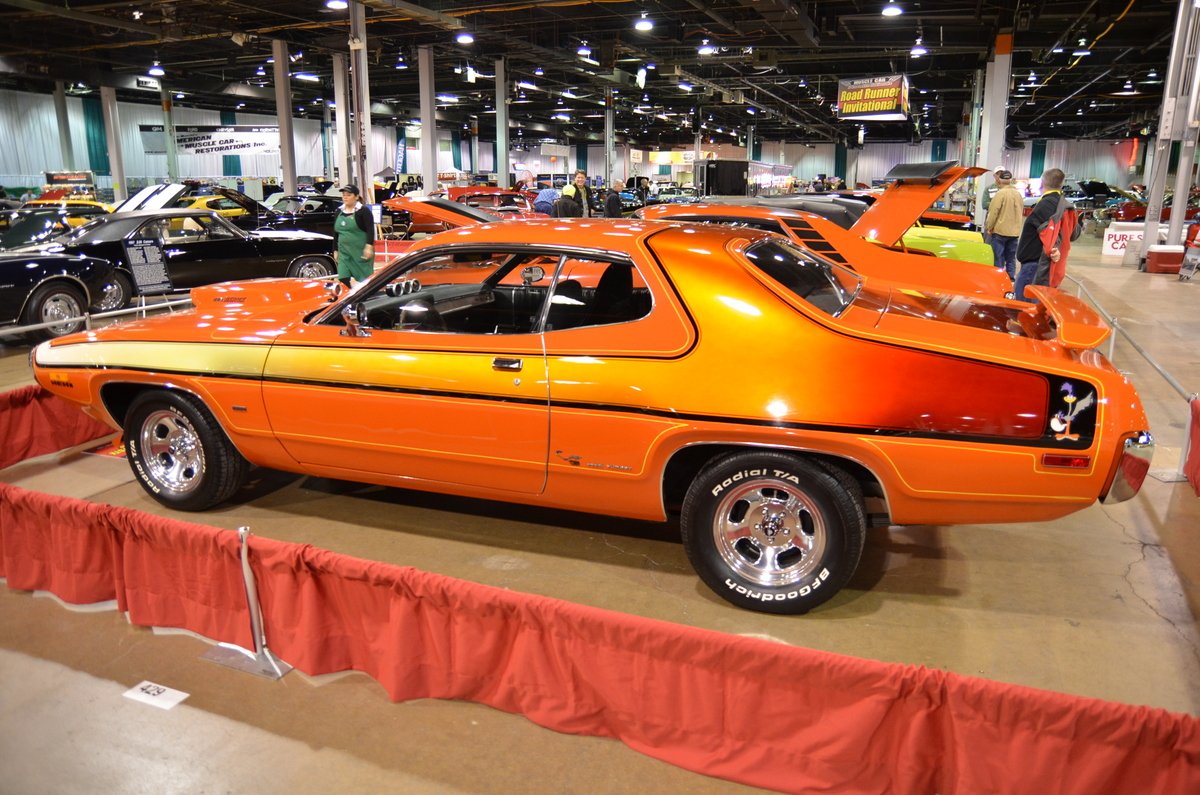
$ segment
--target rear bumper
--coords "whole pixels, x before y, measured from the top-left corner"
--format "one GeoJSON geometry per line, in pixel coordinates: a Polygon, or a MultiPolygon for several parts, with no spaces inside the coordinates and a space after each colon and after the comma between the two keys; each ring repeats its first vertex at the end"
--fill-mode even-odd
{"type": "Polygon", "coordinates": [[[1149,431],[1141,431],[1125,438],[1111,486],[1101,502],[1106,505],[1116,504],[1129,499],[1136,495],[1140,489],[1149,470],[1155,447],[1153,438],[1149,431]]]}

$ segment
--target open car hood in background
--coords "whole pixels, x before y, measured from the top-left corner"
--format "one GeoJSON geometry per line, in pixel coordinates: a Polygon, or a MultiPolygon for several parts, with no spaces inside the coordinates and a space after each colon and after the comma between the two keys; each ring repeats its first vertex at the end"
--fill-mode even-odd
{"type": "Polygon", "coordinates": [[[416,198],[405,196],[397,196],[383,202],[383,206],[392,211],[407,211],[415,218],[424,216],[446,224],[452,229],[476,224],[505,220],[496,215],[462,203],[442,198],[416,198]]]}
{"type": "Polygon", "coordinates": [[[960,167],[956,161],[938,161],[930,163],[901,164],[894,167],[886,176],[892,183],[853,225],[852,230],[866,238],[888,245],[895,245],[909,228],[913,226],[924,212],[960,179],[985,173],[987,169],[980,167],[960,167]]]}

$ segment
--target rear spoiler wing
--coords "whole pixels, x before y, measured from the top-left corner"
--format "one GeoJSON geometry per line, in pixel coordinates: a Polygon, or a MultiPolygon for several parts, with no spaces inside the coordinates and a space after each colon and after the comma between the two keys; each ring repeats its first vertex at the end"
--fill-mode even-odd
{"type": "Polygon", "coordinates": [[[1038,300],[1041,304],[1032,306],[1028,311],[1045,311],[1056,326],[1058,342],[1068,348],[1083,350],[1096,348],[1107,339],[1112,330],[1093,309],[1077,297],[1048,286],[1030,285],[1025,288],[1027,294],[1038,300]]]}

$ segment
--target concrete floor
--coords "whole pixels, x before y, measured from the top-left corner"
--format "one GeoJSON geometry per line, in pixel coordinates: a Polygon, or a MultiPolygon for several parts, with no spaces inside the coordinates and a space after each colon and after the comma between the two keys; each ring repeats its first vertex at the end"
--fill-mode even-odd
{"type": "MultiPolygon", "coordinates": [[[[1135,500],[1107,508],[1098,505],[1050,524],[873,529],[858,574],[834,601],[806,617],[769,616],[738,610],[711,594],[691,572],[674,527],[519,507],[262,472],[237,504],[187,519],[224,527],[249,525],[255,533],[510,588],[681,623],[882,660],[922,665],[1019,684],[1200,715],[1200,647],[1195,616],[1200,614],[1200,503],[1187,484],[1150,480],[1135,500]]],[[[615,741],[555,734],[523,719],[473,704],[431,701],[391,704],[379,685],[361,673],[311,680],[295,672],[275,683],[199,660],[207,642],[131,627],[117,613],[69,611],[52,599],[0,588],[0,760],[5,792],[288,792],[370,791],[476,793],[679,791],[717,793],[754,790],[687,772],[639,755],[615,741]],[[191,694],[181,706],[165,712],[121,698],[121,693],[145,679],[191,694]]],[[[1099,240],[1085,236],[1074,250],[1071,270],[1155,358],[1189,389],[1200,389],[1200,284],[1099,261],[1099,240]]],[[[161,512],[132,480],[124,460],[66,454],[27,462],[0,473],[0,479],[30,488],[161,512]]],[[[1186,402],[1122,341],[1113,359],[1138,385],[1159,444],[1154,469],[1176,469],[1186,421],[1186,402]]],[[[0,347],[0,391],[29,382],[25,346],[0,347]]]]}

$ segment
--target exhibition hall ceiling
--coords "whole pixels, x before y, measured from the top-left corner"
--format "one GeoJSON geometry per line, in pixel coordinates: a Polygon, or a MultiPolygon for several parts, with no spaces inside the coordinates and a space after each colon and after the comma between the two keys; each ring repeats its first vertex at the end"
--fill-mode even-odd
{"type": "MultiPolygon", "coordinates": [[[[619,136],[652,147],[694,142],[693,123],[716,143],[735,142],[752,123],[759,137],[811,142],[856,141],[860,124],[866,141],[955,137],[1000,33],[1012,32],[1013,48],[1007,138],[1118,138],[1155,131],[1178,6],[1175,0],[1079,0],[990,2],[986,0],[849,0],[801,3],[794,0],[532,0],[470,2],[369,0],[365,2],[371,97],[378,120],[418,118],[417,47],[430,44],[435,55],[439,120],[489,132],[494,125],[495,59],[507,57],[513,140],[596,141],[603,129],[604,88],[613,89],[619,136]],[[839,122],[836,106],[838,80],[904,74],[910,83],[910,119],[903,122],[839,122]]],[[[319,118],[333,91],[331,54],[348,50],[349,12],[320,0],[71,2],[0,0],[0,87],[49,92],[53,78],[65,80],[73,93],[88,93],[104,82],[124,87],[158,63],[164,73],[160,79],[179,105],[274,114],[270,41],[283,38],[293,55],[293,94],[297,115],[319,118]]],[[[154,101],[148,92],[120,87],[121,98],[154,101]]]]}

